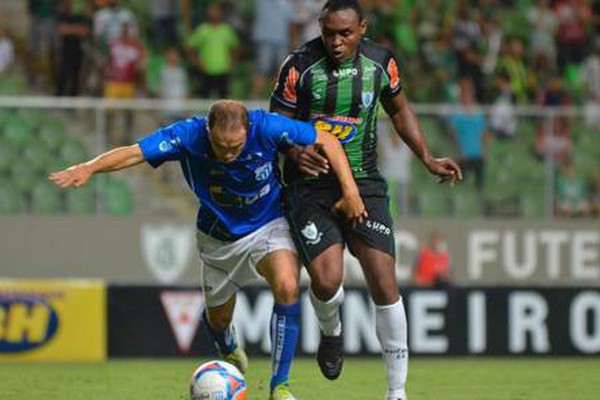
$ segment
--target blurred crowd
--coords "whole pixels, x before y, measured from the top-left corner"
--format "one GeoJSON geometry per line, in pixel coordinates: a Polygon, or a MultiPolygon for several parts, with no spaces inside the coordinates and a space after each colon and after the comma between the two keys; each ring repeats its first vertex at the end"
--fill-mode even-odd
{"type": "MultiPolygon", "coordinates": [[[[0,78],[24,72],[28,92],[72,96],[103,96],[110,98],[158,97],[169,101],[174,118],[184,99],[226,97],[267,99],[279,65],[290,50],[319,35],[318,16],[323,0],[28,0],[29,30],[27,38],[19,38],[0,27],[0,78]]],[[[455,141],[463,167],[469,175],[472,171],[477,191],[483,192],[486,150],[490,140],[510,140],[518,130],[514,107],[520,105],[583,105],[586,111],[586,123],[590,126],[598,125],[600,112],[600,0],[362,0],[368,19],[368,37],[394,50],[400,61],[409,98],[415,102],[453,102],[463,106],[463,110],[443,123],[455,141]],[[482,104],[491,105],[491,115],[485,115],[476,108],[482,104]]],[[[557,118],[549,123],[539,123],[533,148],[534,155],[543,161],[551,156],[567,181],[572,163],[571,120],[557,118]]],[[[594,211],[600,215],[600,171],[585,185],[585,202],[579,202],[575,213],[586,215],[594,211]]],[[[556,189],[574,192],[576,186],[558,183],[556,189]]],[[[557,202],[557,212],[569,214],[557,202]]]]}

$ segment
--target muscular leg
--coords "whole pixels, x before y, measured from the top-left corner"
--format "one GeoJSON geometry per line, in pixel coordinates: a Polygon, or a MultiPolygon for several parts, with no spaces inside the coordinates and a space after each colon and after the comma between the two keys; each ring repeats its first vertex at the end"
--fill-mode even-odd
{"type": "Polygon", "coordinates": [[[407,375],[408,363],[407,323],[403,304],[398,292],[395,270],[394,260],[391,255],[371,247],[358,237],[351,237],[349,241],[349,247],[351,251],[359,260],[372,297],[376,305],[376,334],[381,346],[386,364],[388,384],[387,400],[406,399],[405,385],[407,375]]]}
{"type": "Polygon", "coordinates": [[[231,322],[235,305],[236,296],[234,294],[227,302],[222,305],[205,308],[203,316],[204,324],[211,338],[216,349],[225,360],[235,365],[243,373],[247,370],[248,362],[245,352],[239,347],[237,342],[234,328],[231,322]]]}
{"type": "Polygon", "coordinates": [[[272,367],[270,386],[271,392],[279,385],[289,386],[289,374],[296,349],[300,324],[300,306],[298,302],[298,293],[300,265],[296,254],[288,250],[277,250],[264,257],[257,265],[257,270],[268,282],[272,290],[275,302],[273,309],[271,321],[272,367]]]}
{"type": "Polygon", "coordinates": [[[343,344],[342,327],[340,318],[339,307],[343,303],[344,295],[342,283],[343,279],[343,246],[339,244],[334,244],[315,257],[306,268],[311,278],[311,286],[310,297],[321,331],[321,337],[317,355],[317,361],[322,372],[325,377],[332,380],[337,378],[341,372],[343,364],[343,344]]]}

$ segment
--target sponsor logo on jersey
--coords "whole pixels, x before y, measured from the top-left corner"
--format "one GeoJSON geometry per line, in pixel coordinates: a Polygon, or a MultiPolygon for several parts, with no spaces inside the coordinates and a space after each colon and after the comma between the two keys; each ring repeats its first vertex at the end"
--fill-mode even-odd
{"type": "Polygon", "coordinates": [[[52,340],[59,328],[59,315],[50,302],[52,295],[42,294],[0,293],[0,353],[24,353],[42,347],[52,340]]]}
{"type": "Polygon", "coordinates": [[[160,293],[160,299],[172,330],[179,350],[183,353],[189,352],[199,323],[203,304],[203,297],[201,291],[164,291],[160,293]]]}
{"type": "Polygon", "coordinates": [[[308,221],[305,227],[301,231],[302,235],[307,239],[306,244],[313,245],[318,244],[321,240],[323,233],[319,231],[317,227],[314,222],[308,221]]]}
{"type": "Polygon", "coordinates": [[[332,134],[337,137],[339,141],[343,144],[350,142],[357,134],[357,129],[355,124],[339,121],[335,121],[331,119],[327,118],[328,119],[321,119],[314,121],[314,125],[316,129],[328,132],[332,134]]]}
{"type": "Polygon", "coordinates": [[[347,68],[343,68],[335,70],[332,73],[334,77],[339,78],[343,78],[351,76],[355,76],[358,75],[358,68],[349,67],[347,68]]]}
{"type": "Polygon", "coordinates": [[[149,268],[152,274],[160,283],[167,284],[173,283],[182,275],[191,259],[194,251],[194,227],[169,224],[162,225],[148,224],[144,224],[141,228],[140,236],[142,256],[146,264],[149,268]]]}

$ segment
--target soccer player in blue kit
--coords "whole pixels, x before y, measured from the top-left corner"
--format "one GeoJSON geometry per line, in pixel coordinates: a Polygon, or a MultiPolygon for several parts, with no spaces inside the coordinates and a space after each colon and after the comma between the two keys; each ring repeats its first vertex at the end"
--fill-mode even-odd
{"type": "Polygon", "coordinates": [[[206,307],[204,317],[215,346],[222,356],[244,372],[247,367],[247,356],[238,345],[231,322],[237,291],[260,275],[265,278],[272,290],[275,302],[271,319],[272,369],[270,384],[270,400],[295,400],[289,389],[289,373],[298,338],[300,306],[298,302],[299,260],[283,212],[277,160],[278,152],[292,145],[321,145],[342,187],[342,196],[333,208],[351,221],[360,224],[367,216],[366,211],[342,147],[337,139],[329,133],[317,130],[312,125],[261,110],[248,110],[240,103],[229,99],[214,103],[206,117],[193,117],[160,129],[140,139],[137,144],[115,148],[91,160],[52,174],[48,177],[60,187],[83,186],[92,174],[125,169],[146,161],[155,168],[167,161],[179,161],[186,181],[200,201],[197,217],[197,240],[199,255],[203,265],[202,278],[206,307]]]}

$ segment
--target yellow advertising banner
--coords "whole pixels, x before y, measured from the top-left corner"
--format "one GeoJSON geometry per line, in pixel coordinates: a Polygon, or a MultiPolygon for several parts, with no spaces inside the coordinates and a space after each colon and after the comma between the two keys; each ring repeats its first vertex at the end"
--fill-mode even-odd
{"type": "Polygon", "coordinates": [[[0,279],[0,362],[13,361],[100,361],[106,360],[106,331],[106,286],[102,281],[72,280],[26,281],[0,279]]]}

